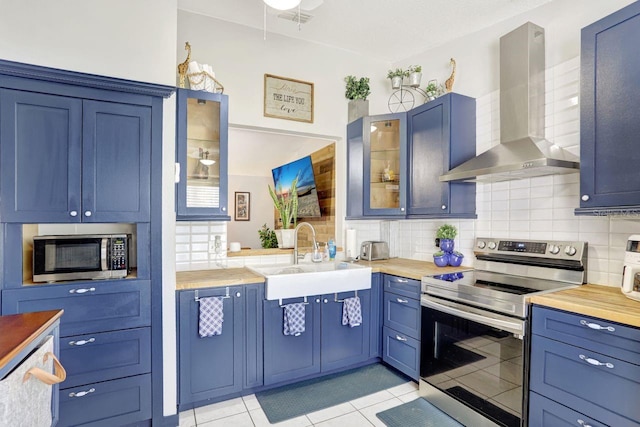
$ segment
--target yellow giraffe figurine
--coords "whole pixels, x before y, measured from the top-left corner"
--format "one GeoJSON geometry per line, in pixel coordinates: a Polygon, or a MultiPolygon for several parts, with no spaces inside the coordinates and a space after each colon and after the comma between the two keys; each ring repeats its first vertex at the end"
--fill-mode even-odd
{"type": "Polygon", "coordinates": [[[451,92],[452,90],[455,78],[456,68],[456,62],[452,57],[450,60],[450,64],[453,66],[451,75],[445,82],[445,86],[447,93],[451,92]]]}
{"type": "Polygon", "coordinates": [[[188,66],[190,60],[191,54],[191,47],[188,41],[185,44],[185,48],[188,52],[186,60],[182,63],[178,64],[178,68],[177,66],[179,77],[179,84],[181,88],[185,88],[185,79],[187,74],[188,66]]]}

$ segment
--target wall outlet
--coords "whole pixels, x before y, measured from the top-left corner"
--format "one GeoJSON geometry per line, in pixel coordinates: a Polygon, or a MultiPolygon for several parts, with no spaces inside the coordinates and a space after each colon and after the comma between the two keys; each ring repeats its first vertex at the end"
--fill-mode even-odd
{"type": "Polygon", "coordinates": [[[211,240],[209,241],[208,252],[211,254],[217,253],[214,251],[216,251],[215,240],[211,240]]]}

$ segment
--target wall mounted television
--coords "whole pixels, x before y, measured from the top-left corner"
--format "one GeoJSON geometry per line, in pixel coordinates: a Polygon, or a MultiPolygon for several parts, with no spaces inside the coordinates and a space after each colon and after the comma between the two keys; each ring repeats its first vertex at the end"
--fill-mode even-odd
{"type": "Polygon", "coordinates": [[[321,217],[321,213],[312,162],[310,155],[302,158],[272,169],[275,190],[277,194],[288,191],[291,186],[292,181],[298,176],[298,182],[296,187],[298,195],[298,217],[321,217]]]}

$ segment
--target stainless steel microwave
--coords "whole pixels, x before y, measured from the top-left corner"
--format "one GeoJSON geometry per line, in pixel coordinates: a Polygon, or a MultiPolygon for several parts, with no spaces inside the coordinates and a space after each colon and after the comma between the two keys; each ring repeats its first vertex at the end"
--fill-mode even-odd
{"type": "Polygon", "coordinates": [[[86,279],[109,279],[126,277],[130,270],[130,259],[129,254],[131,235],[127,234],[113,234],[103,235],[90,235],[38,236],[33,237],[33,282],[49,282],[86,279]]]}

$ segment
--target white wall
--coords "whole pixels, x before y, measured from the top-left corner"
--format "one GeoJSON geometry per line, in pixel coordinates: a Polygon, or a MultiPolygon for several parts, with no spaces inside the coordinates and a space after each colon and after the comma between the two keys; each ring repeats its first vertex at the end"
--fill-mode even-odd
{"type": "Polygon", "coordinates": [[[267,190],[268,185],[273,186],[273,180],[271,176],[229,176],[229,211],[232,218],[227,227],[227,234],[229,242],[233,241],[240,242],[242,247],[246,247],[254,249],[261,249],[261,244],[258,231],[265,223],[270,229],[274,229],[274,210],[273,203],[267,190]],[[234,221],[235,205],[235,200],[234,193],[237,191],[250,191],[250,221],[234,221]]]}

